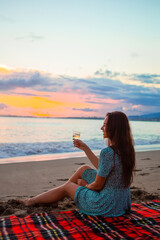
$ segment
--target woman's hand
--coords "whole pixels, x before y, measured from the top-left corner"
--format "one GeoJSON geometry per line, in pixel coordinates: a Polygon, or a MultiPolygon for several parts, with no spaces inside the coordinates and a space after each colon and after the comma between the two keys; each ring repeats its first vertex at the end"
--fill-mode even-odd
{"type": "Polygon", "coordinates": [[[83,141],[77,139],[73,139],[73,145],[78,148],[84,151],[86,151],[84,150],[88,147],[87,146],[83,141]]]}
{"type": "Polygon", "coordinates": [[[86,186],[87,182],[86,181],[82,179],[78,179],[77,182],[78,185],[82,186],[86,186]]]}

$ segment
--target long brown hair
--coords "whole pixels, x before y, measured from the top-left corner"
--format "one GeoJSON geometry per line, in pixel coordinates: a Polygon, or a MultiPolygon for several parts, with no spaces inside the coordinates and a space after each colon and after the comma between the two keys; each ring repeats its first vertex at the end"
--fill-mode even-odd
{"type": "Polygon", "coordinates": [[[122,164],[123,178],[123,182],[125,187],[128,187],[131,183],[133,179],[133,171],[135,167],[135,153],[133,139],[130,126],[129,121],[127,117],[123,112],[115,111],[116,112],[107,113],[106,116],[108,119],[107,123],[106,128],[107,137],[112,141],[113,145],[113,149],[117,152],[119,152],[122,164]]]}

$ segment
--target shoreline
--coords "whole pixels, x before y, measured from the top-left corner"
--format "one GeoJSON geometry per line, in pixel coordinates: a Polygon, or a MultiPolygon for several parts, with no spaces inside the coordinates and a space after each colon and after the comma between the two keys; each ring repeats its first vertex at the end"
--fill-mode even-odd
{"type": "MultiPolygon", "coordinates": [[[[33,155],[21,156],[6,158],[0,158],[0,165],[3,164],[17,163],[28,162],[34,162],[49,161],[63,159],[76,158],[74,157],[78,158],[85,157],[85,153],[82,151],[76,151],[74,152],[57,153],[53,154],[37,154],[33,155]]],[[[160,146],[159,144],[156,144],[152,145],[139,145],[135,146],[135,151],[136,153],[141,152],[160,151],[160,146]]],[[[98,156],[100,153],[101,149],[92,151],[98,156]]]]}
{"type": "MultiPolygon", "coordinates": [[[[9,158],[4,158],[0,159],[0,164],[7,164],[31,162],[40,162],[45,161],[43,162],[50,161],[62,160],[67,159],[65,160],[72,158],[78,158],[85,157],[85,156],[84,152],[70,152],[66,153],[62,153],[52,154],[33,155],[25,156],[21,156],[9,158]]],[[[100,150],[98,150],[96,151],[93,152],[98,155],[100,152],[100,150]]]]}
{"type": "MultiPolygon", "coordinates": [[[[36,195],[58,186],[62,184],[69,179],[70,176],[82,165],[87,164],[92,166],[89,160],[85,157],[72,157],[74,158],[52,160],[46,161],[28,162],[8,163],[0,165],[0,216],[6,216],[14,214],[18,216],[18,214],[25,216],[32,213],[46,211],[56,211],[74,209],[75,207],[73,200],[66,199],[58,204],[58,207],[48,206],[27,208],[21,205],[17,205],[13,200],[18,198],[22,199],[36,195]],[[21,211],[17,213],[17,211],[21,211]]],[[[132,202],[147,201],[157,198],[160,198],[160,189],[159,185],[160,181],[160,151],[156,151],[136,152],[136,159],[137,161],[136,166],[135,175],[131,188],[132,202]]]]}

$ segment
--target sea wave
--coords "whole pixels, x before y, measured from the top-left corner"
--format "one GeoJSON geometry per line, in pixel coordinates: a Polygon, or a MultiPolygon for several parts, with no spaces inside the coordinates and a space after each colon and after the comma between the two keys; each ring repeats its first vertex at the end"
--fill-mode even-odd
{"type": "MultiPolygon", "coordinates": [[[[33,143],[7,143],[5,144],[1,143],[0,146],[0,158],[8,158],[20,156],[38,155],[47,154],[64,153],[80,151],[78,149],[74,148],[72,141],[67,141],[69,142],[63,141],[65,142],[57,142],[33,143]]],[[[103,147],[101,142],[100,141],[95,143],[95,141],[93,144],[93,141],[90,141],[90,144],[86,141],[87,144],[91,146],[93,150],[101,149],[103,147]]]]}
{"type": "MultiPolygon", "coordinates": [[[[53,154],[62,153],[77,152],[80,150],[79,149],[74,148],[72,141],[67,141],[57,142],[53,141],[55,142],[44,142],[38,143],[40,142],[34,143],[1,143],[0,146],[0,159],[7,158],[9,158],[21,156],[40,155],[45,154],[53,154]]],[[[153,145],[160,145],[160,138],[148,139],[149,140],[144,139],[140,138],[142,139],[136,139],[135,142],[135,147],[142,146],[142,150],[143,146],[148,146],[151,150],[153,145]]],[[[99,150],[106,146],[106,142],[101,140],[94,139],[90,139],[90,140],[84,142],[93,150],[99,150]]]]}

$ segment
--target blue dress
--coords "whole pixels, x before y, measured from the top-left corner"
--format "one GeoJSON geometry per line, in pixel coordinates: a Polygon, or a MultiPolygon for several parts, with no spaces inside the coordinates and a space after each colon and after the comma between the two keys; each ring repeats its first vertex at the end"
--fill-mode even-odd
{"type": "Polygon", "coordinates": [[[79,186],[76,191],[74,200],[76,205],[80,212],[84,213],[88,215],[99,215],[107,217],[111,217],[123,215],[127,211],[130,209],[131,205],[130,192],[130,188],[125,188],[123,184],[122,177],[122,166],[120,158],[117,154],[116,155],[111,147],[107,147],[101,150],[99,161],[98,171],[93,169],[87,169],[83,172],[82,177],[86,182],[90,184],[95,181],[96,176],[97,172],[100,177],[106,177],[107,179],[104,186],[102,190],[98,191],[94,191],[82,186],[79,186]]]}

